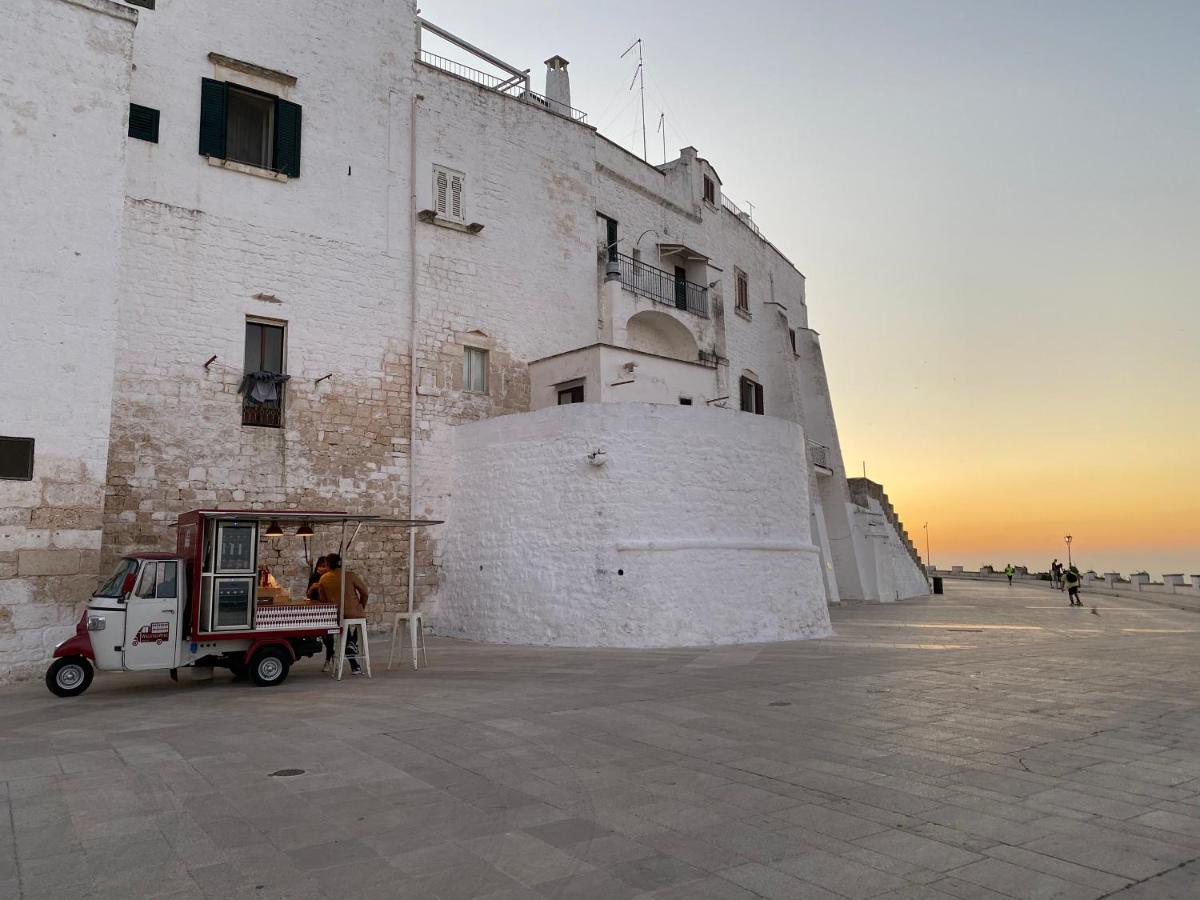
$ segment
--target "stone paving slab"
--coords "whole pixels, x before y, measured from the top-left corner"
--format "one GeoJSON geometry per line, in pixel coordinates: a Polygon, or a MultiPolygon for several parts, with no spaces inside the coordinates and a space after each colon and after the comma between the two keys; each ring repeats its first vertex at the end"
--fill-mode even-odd
{"type": "Polygon", "coordinates": [[[849,605],[832,610],[836,635],[828,640],[731,648],[597,651],[490,646],[431,639],[432,667],[334,683],[307,661],[279,688],[267,690],[229,681],[172,684],[163,674],[100,675],[84,697],[59,701],[35,683],[0,689],[0,898],[420,898],[424,900],[651,900],[1037,898],[1142,900],[1200,896],[1200,628],[1194,614],[1130,600],[1072,610],[1040,588],[950,581],[947,595],[883,606],[849,605]],[[294,778],[270,775],[285,767],[304,770],[294,778]]]}

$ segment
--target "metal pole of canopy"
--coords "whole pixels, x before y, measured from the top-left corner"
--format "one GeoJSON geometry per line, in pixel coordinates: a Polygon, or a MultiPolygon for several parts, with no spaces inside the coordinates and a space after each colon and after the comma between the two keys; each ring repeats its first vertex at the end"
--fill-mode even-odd
{"type": "Polygon", "coordinates": [[[414,610],[415,563],[415,535],[416,531],[414,525],[409,525],[408,570],[407,610],[410,615],[414,610]]]}

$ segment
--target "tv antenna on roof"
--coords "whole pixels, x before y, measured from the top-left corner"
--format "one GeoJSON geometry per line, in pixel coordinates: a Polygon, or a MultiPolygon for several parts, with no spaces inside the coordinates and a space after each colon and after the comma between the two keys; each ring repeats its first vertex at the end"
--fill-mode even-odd
{"type": "Polygon", "coordinates": [[[642,53],[642,41],[640,37],[620,56],[621,60],[636,47],[638,51],[638,64],[631,82],[629,90],[632,90],[635,83],[640,83],[641,110],[643,141],[643,159],[647,162],[647,146],[645,116],[644,89],[644,69],[642,53]]]}
{"type": "Polygon", "coordinates": [[[660,111],[660,116],[658,126],[658,130],[662,131],[663,153],[663,164],[665,165],[667,161],[666,148],[665,114],[666,113],[660,111]]]}

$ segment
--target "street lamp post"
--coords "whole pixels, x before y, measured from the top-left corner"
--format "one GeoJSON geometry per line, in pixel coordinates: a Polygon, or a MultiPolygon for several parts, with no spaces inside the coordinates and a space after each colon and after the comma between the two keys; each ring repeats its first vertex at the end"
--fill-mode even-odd
{"type": "Polygon", "coordinates": [[[1071,544],[1073,539],[1073,535],[1067,534],[1064,538],[1067,547],[1068,555],[1068,568],[1072,567],[1071,550],[1071,544]]]}

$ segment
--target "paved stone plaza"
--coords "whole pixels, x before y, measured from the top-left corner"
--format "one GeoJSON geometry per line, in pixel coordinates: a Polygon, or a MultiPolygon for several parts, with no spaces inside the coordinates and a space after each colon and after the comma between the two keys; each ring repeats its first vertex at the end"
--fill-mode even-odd
{"type": "Polygon", "coordinates": [[[710,898],[1191,898],[1200,895],[1200,615],[1123,600],[1075,610],[1048,588],[949,581],[945,598],[834,609],[834,639],[695,651],[570,651],[431,642],[432,668],[332,683],[308,660],[278,689],[262,690],[219,675],[213,684],[173,684],[163,675],[102,675],[81,699],[56,700],[39,683],[0,688],[0,897],[344,898],[557,898],[695,900],[710,898]]]}

